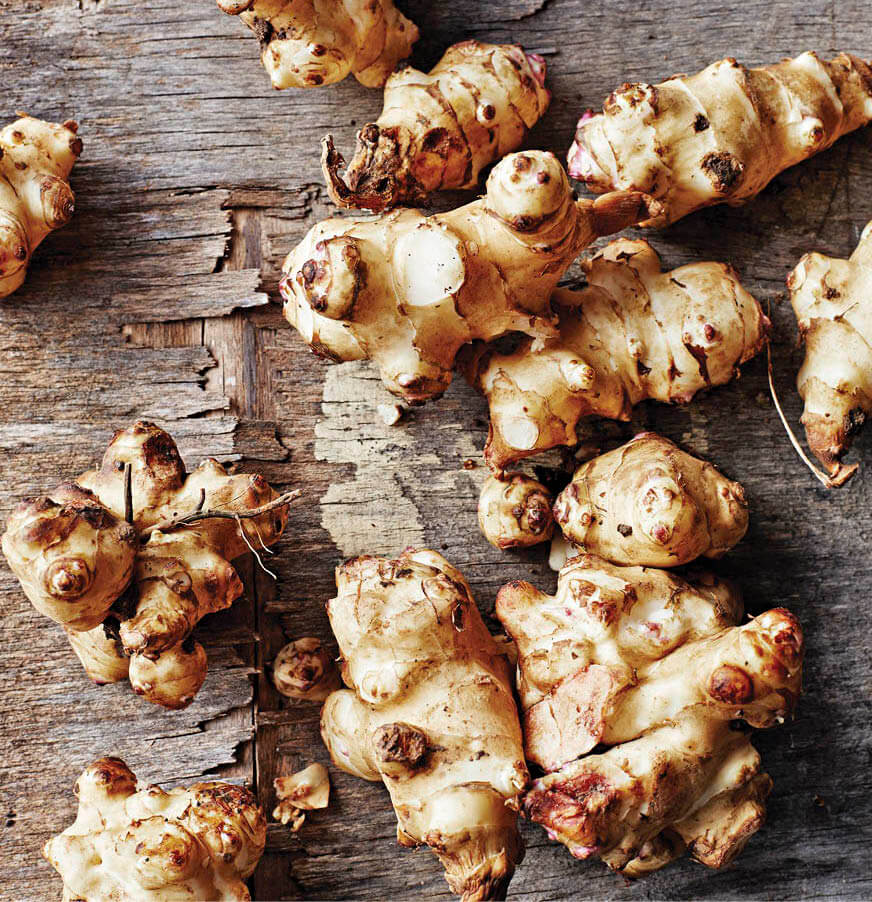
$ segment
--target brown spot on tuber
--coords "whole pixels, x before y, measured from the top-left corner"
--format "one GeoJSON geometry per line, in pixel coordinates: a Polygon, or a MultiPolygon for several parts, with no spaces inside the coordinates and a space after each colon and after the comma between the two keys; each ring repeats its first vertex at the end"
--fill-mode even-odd
{"type": "Polygon", "coordinates": [[[754,697],[753,683],[749,675],[740,668],[733,665],[724,664],[715,669],[709,678],[708,689],[710,696],[719,702],[730,705],[738,705],[750,702],[754,697]]]}
{"type": "Polygon", "coordinates": [[[702,169],[709,176],[715,189],[720,193],[727,194],[740,186],[745,166],[729,152],[722,151],[708,153],[702,160],[702,169]]]}
{"type": "Polygon", "coordinates": [[[374,738],[375,753],[381,763],[399,764],[408,769],[416,769],[422,764],[428,750],[428,741],[425,733],[418,729],[406,723],[389,723],[381,726],[376,732],[374,738]]]}

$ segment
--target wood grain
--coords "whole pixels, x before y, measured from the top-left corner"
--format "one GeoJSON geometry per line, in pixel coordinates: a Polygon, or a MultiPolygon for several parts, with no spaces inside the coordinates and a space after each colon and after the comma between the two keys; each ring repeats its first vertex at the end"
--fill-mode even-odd
{"type": "MultiPolygon", "coordinates": [[[[386,428],[375,412],[384,390],[366,363],[329,367],[313,357],[273,305],[282,258],[311,225],[332,212],[321,183],[317,149],[324,132],[349,151],[357,128],[380,112],[380,95],[353,82],[309,92],[272,91],[249,31],[208,0],[0,0],[0,122],[19,109],[51,119],[79,118],[85,151],[73,174],[77,216],[38,249],[25,287],[0,306],[0,516],[22,495],[38,492],[94,463],[114,428],[145,415],[176,434],[188,463],[210,454],[261,472],[279,488],[301,487],[305,494],[271,563],[278,583],[243,561],[247,597],[198,629],[210,653],[210,676],[192,708],[172,715],[139,703],[125,686],[92,688],[57,628],[34,612],[5,568],[0,571],[2,762],[1,898],[15,900],[59,899],[58,880],[39,856],[39,845],[73,817],[72,784],[84,764],[103,753],[122,754],[143,778],[170,783],[213,773],[252,783],[271,810],[273,776],[327,757],[318,735],[318,707],[281,700],[268,681],[265,667],[286,639],[311,634],[332,641],[323,606],[332,593],[332,570],[342,556],[364,550],[397,551],[413,540],[441,550],[466,573],[485,613],[503,582],[522,577],[553,590],[543,549],[502,555],[484,542],[474,525],[487,406],[459,380],[444,397],[386,428]]],[[[529,851],[511,886],[512,898],[865,899],[872,895],[868,850],[872,696],[869,590],[872,585],[872,441],[862,438],[853,454],[862,472],[840,493],[822,490],[794,457],[768,398],[763,360],[748,364],[740,381],[682,408],[643,404],[630,425],[591,427],[591,442],[608,445],[640,428],[655,428],[746,484],[753,514],[749,536],[717,569],[741,581],[751,613],[784,603],[800,615],[808,635],[807,689],[795,722],[756,738],[775,785],[767,823],[732,869],[714,874],[687,860],[628,886],[596,862],[578,863],[536,827],[524,826],[529,851]]],[[[731,55],[757,65],[809,48],[871,55],[868,4],[862,0],[761,0],[709,5],[683,0],[408,0],[399,4],[424,30],[413,61],[428,67],[449,44],[466,37],[519,42],[546,55],[554,100],[530,143],[564,153],[579,113],[626,80],[662,78],[731,55]]],[[[872,212],[872,131],[867,129],[781,177],[745,209],[708,209],[650,237],[668,267],[703,258],[734,263],[750,291],[773,308],[776,381],[794,423],[801,410],[792,383],[801,358],[783,279],[807,249],[847,256],[872,212]]],[[[333,770],[332,806],[310,816],[299,835],[272,824],[266,854],[253,882],[255,899],[386,899],[449,896],[434,856],[399,850],[386,791],[333,770]]],[[[442,208],[469,198],[456,194],[436,201],[442,208]]]]}

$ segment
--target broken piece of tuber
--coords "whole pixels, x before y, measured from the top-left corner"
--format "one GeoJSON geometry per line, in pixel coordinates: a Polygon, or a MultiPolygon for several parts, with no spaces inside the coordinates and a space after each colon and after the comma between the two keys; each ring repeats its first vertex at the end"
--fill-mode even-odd
{"type": "Polygon", "coordinates": [[[298,831],[305,821],[307,811],[327,808],[329,801],[330,785],[328,769],[319,763],[313,763],[298,773],[285,777],[277,777],[274,781],[274,787],[279,803],[271,815],[284,825],[290,824],[292,832],[298,831]]]}

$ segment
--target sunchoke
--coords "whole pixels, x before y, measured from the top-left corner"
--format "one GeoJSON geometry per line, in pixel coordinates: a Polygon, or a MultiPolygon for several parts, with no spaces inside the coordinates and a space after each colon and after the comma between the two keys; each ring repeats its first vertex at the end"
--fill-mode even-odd
{"type": "Polygon", "coordinates": [[[397,10],[392,0],[218,0],[218,7],[229,15],[238,15],[257,37],[262,47],[262,61],[276,90],[290,87],[307,88],[339,82],[351,73],[366,87],[381,87],[399,62],[409,56],[412,46],[420,35],[417,27],[397,10]]]}
{"type": "Polygon", "coordinates": [[[82,151],[82,140],[77,136],[78,124],[70,119],[60,125],[19,114],[20,118],[0,130],[0,298],[6,297],[19,288],[24,281],[32,253],[50,232],[67,224],[74,213],[74,196],[68,181],[73,165],[82,151]]]}
{"type": "Polygon", "coordinates": [[[628,420],[633,406],[645,399],[684,403],[702,389],[727,383],[738,374],[738,367],[764,347],[769,323],[756,300],[743,289],[733,269],[718,263],[695,263],[662,273],[659,257],[647,242],[618,239],[592,258],[581,263],[587,283],[580,291],[558,289],[552,298],[559,318],[559,335],[553,340],[525,342],[510,354],[484,348],[469,357],[466,366],[467,378],[485,394],[490,408],[490,431],[484,455],[493,469],[502,470],[512,462],[558,445],[574,445],[579,418],[592,415],[628,420]]]}
{"type": "Polygon", "coordinates": [[[63,625],[88,675],[98,684],[129,678],[135,692],[164,707],[181,708],[190,703],[206,677],[206,652],[189,634],[203,616],[231,605],[243,592],[242,582],[230,562],[248,549],[275,544],[284,529],[290,496],[278,497],[262,477],[243,474],[229,475],[215,459],[206,460],[188,476],[171,436],[151,423],[140,422],[114,435],[100,467],[62,485],[48,495],[24,500],[11,513],[1,542],[3,550],[26,595],[40,612],[63,625]]]}
{"type": "Polygon", "coordinates": [[[709,463],[687,454],[667,439],[652,433],[641,433],[625,445],[582,464],[554,504],[555,520],[566,538],[575,544],[616,563],[668,567],[686,564],[700,556],[718,558],[742,539],[748,527],[748,507],[742,485],[728,480],[709,463]]]}
{"type": "Polygon", "coordinates": [[[328,137],[323,147],[322,164],[330,196],[339,206],[367,208],[378,212],[400,205],[421,204],[434,190],[476,188],[483,168],[519,148],[530,129],[546,111],[551,95],[544,87],[546,65],[541,56],[526,53],[517,45],[492,45],[470,40],[451,46],[428,75],[409,66],[392,75],[386,83],[384,109],[377,121],[364,126],[358,134],[356,151],[343,180],[337,173],[343,161],[328,137]]]}
{"type": "Polygon", "coordinates": [[[298,831],[305,821],[307,811],[326,808],[329,803],[330,784],[328,769],[319,763],[313,763],[302,771],[287,777],[279,777],[274,780],[274,786],[279,803],[273,811],[273,818],[285,825],[290,823],[292,832],[298,831]]]}
{"type": "Polygon", "coordinates": [[[663,570],[615,566],[594,555],[583,554],[569,561],[559,575],[557,594],[550,598],[523,581],[509,584],[497,595],[497,616],[519,647],[519,680],[527,757],[547,770],[524,797],[524,812],[581,859],[598,853],[609,866],[632,876],[660,867],[687,850],[711,868],[729,863],[763,822],[763,803],[772,781],[759,771],[759,757],[736,721],[763,728],[780,722],[792,712],[800,691],[804,639],[797,619],[785,609],[773,609],[739,627],[742,607],[734,587],[709,576],[690,584],[663,570]],[[613,747],[601,754],[587,755],[599,744],[613,747]]]}
{"type": "Polygon", "coordinates": [[[647,192],[662,202],[661,212],[644,225],[666,225],[697,209],[723,202],[736,206],[759,193],[779,172],[831,146],[838,138],[872,121],[872,70],[867,62],[842,52],[829,62],[810,52],[761,68],[748,69],[728,57],[691,76],[675,76],[659,84],[625,84],[607,98],[601,114],[586,113],[579,121],[574,142],[569,152],[569,172],[597,192],[627,189],[647,192]]]}
{"type": "Polygon", "coordinates": [[[502,549],[530,546],[549,540],[553,532],[552,496],[546,487],[532,478],[521,473],[511,473],[501,477],[489,476],[481,490],[478,508],[478,519],[480,528],[486,539],[494,546],[502,549]]]}
{"type": "Polygon", "coordinates": [[[389,390],[412,403],[440,396],[449,385],[456,355],[462,346],[476,339],[488,340],[516,330],[541,338],[556,336],[549,300],[555,285],[583,247],[601,235],[610,234],[651,213],[647,197],[637,192],[616,192],[595,200],[574,200],[565,172],[551,153],[529,151],[506,156],[489,175],[486,197],[449,212],[427,217],[417,210],[399,210],[371,219],[329,219],[314,227],[286,260],[280,290],[285,302],[285,315],[317,353],[334,360],[374,359],[389,390]]]}
{"type": "Polygon", "coordinates": [[[857,465],[844,465],[842,459],[872,409],[872,222],[864,230],[856,248],[849,259],[830,258],[818,253],[805,255],[788,278],[791,300],[806,347],[806,356],[797,380],[799,393],[806,405],[802,419],[810,448],[827,470],[832,484],[842,484],[856,471],[857,465]]]}
{"type": "Polygon", "coordinates": [[[408,549],[396,560],[362,556],[337,568],[337,596],[328,603],[328,614],[344,659],[342,676],[349,688],[330,695],[322,712],[322,735],[334,762],[344,770],[368,780],[384,780],[398,817],[398,841],[405,846],[427,843],[442,861],[450,888],[468,900],[502,898],[524,848],[517,827],[518,798],[527,781],[520,730],[507,661],[486,629],[462,574],[434,551],[408,549]]]}
{"type": "Polygon", "coordinates": [[[317,637],[305,637],[288,643],[280,650],[273,663],[272,671],[273,681],[278,692],[287,697],[306,701],[323,702],[331,692],[339,689],[342,684],[333,657],[317,637]]]}
{"type": "Polygon", "coordinates": [[[63,878],[65,900],[72,902],[107,902],[111,900],[136,900],[140,902],[164,902],[171,899],[216,900],[223,902],[246,902],[252,898],[244,882],[253,872],[265,848],[266,822],[263,811],[246,788],[221,782],[206,782],[167,791],[153,785],[137,789],[136,777],[122,760],[103,757],[89,766],[75,784],[79,805],[75,823],[46,843],[42,853],[63,878]]]}

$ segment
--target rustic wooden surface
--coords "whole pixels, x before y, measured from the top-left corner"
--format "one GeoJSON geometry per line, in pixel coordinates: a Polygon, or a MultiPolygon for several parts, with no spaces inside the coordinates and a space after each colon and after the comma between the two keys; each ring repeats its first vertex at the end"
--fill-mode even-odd
{"type": "MultiPolygon", "coordinates": [[[[253,783],[269,809],[274,775],[327,756],[318,738],[318,709],[281,701],[264,675],[264,665],[290,636],[330,634],[323,607],[332,590],[332,569],[342,557],[366,551],[396,552],[409,543],[429,543],[466,572],[486,612],[501,584],[517,576],[553,588],[543,551],[500,555],[478,536],[474,511],[483,468],[464,469],[464,460],[478,460],[487,427],[485,403],[459,381],[441,401],[415,411],[397,428],[384,427],[374,410],[385,394],[368,364],[327,367],[313,358],[273,304],[281,259],[311,224],[330,213],[318,166],[317,141],[328,129],[349,150],[356,127],[378,114],[381,95],[353,82],[310,92],[272,92],[249,32],[206,0],[0,0],[0,122],[20,109],[49,119],[79,118],[86,151],[74,172],[77,217],[38,250],[26,287],[0,306],[0,516],[15,502],[91,465],[115,428],[143,415],[171,428],[191,464],[209,454],[261,471],[276,485],[305,491],[275,558],[278,584],[244,564],[249,592],[233,609],[202,624],[212,669],[194,705],[172,714],[138,702],[125,684],[97,689],[88,682],[58,628],[31,609],[7,569],[0,569],[2,612],[0,897],[11,900],[59,899],[59,880],[39,856],[40,844],[73,817],[72,784],[85,763],[102,754],[121,754],[143,778],[171,783],[212,773],[253,783]]],[[[687,860],[628,885],[596,862],[580,863],[527,824],[528,854],[511,887],[512,898],[721,899],[870,898],[869,839],[872,583],[872,436],[861,438],[853,457],[864,462],[859,476],[841,492],[820,489],[791,451],[768,398],[763,360],[748,364],[741,381],[683,409],[643,405],[632,425],[605,427],[603,443],[651,426],[710,459],[748,488],[753,519],[747,539],[717,569],[741,580],[751,613],[782,603],[799,613],[808,634],[806,691],[795,722],[756,739],[775,782],[767,823],[733,868],[714,874],[687,860]]],[[[564,153],[579,112],[628,78],[655,80],[730,55],[756,65],[807,49],[872,54],[868,0],[751,0],[706,5],[688,0],[408,0],[399,4],[425,31],[414,62],[430,66],[446,46],[466,37],[519,42],[546,55],[554,101],[530,142],[564,153]]],[[[791,385],[801,356],[783,286],[785,276],[806,249],[847,256],[872,213],[872,131],[865,130],[783,176],[746,209],[704,211],[651,238],[670,266],[706,257],[736,264],[750,290],[773,307],[776,378],[792,419],[801,411],[791,385]]],[[[400,851],[385,791],[333,770],[333,801],[295,836],[275,825],[253,885],[256,899],[448,897],[439,865],[427,851],[400,851]]]]}

